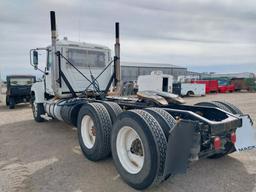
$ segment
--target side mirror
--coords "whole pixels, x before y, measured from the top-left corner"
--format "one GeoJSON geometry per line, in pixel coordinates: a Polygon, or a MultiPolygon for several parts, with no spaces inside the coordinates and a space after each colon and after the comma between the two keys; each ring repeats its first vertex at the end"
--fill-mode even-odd
{"type": "Polygon", "coordinates": [[[33,53],[33,64],[36,70],[38,67],[38,52],[34,50],[33,53]]]}

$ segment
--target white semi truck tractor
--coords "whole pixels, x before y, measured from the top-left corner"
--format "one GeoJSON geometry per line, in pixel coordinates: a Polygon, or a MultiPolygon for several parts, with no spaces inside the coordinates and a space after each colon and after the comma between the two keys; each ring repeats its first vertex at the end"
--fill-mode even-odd
{"type": "Polygon", "coordinates": [[[43,78],[41,82],[34,83],[31,89],[32,110],[35,121],[40,122],[53,119],[58,119],[76,127],[80,146],[85,157],[92,161],[102,160],[112,155],[115,166],[122,179],[133,188],[141,190],[160,183],[171,175],[185,172],[190,162],[203,158],[219,158],[242,148],[237,144],[239,138],[236,132],[253,126],[249,115],[245,115],[236,107],[226,102],[219,101],[198,103],[197,105],[185,105],[181,98],[165,92],[155,91],[142,91],[137,93],[137,97],[121,97],[119,93],[121,89],[119,30],[119,24],[116,23],[115,57],[111,57],[111,52],[109,48],[101,45],[91,44],[58,39],[56,29],[55,12],[50,12],[52,44],[44,48],[35,48],[30,51],[31,64],[34,68],[43,72],[43,78]],[[46,51],[47,55],[45,70],[40,70],[38,63],[38,51],[46,51]]]}

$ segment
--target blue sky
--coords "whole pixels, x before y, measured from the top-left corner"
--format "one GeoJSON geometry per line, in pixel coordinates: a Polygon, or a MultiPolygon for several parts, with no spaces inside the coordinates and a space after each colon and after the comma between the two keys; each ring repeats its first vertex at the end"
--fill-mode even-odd
{"type": "MultiPolygon", "coordinates": [[[[163,63],[169,63],[187,67],[191,70],[202,72],[208,71],[225,72],[256,72],[256,0],[180,0],[179,1],[163,0],[156,1],[150,0],[114,0],[110,1],[104,0],[40,0],[34,1],[25,0],[21,1],[17,0],[8,1],[0,0],[0,24],[1,28],[0,35],[1,39],[0,54],[0,69],[3,76],[7,74],[32,74],[37,73],[29,65],[29,57],[28,53],[31,48],[47,46],[50,42],[49,10],[56,10],[59,38],[66,36],[71,40],[107,45],[113,50],[114,36],[114,22],[119,20],[121,29],[121,60],[128,61],[163,63]]],[[[44,63],[39,64],[44,68],[44,63]]]]}

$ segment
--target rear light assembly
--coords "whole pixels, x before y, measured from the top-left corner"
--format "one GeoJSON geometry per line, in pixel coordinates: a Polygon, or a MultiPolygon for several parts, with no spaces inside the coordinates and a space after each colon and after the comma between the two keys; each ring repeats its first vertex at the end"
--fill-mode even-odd
{"type": "Polygon", "coordinates": [[[230,139],[233,144],[235,144],[236,140],[236,133],[234,132],[233,131],[230,135],[230,139]]]}
{"type": "Polygon", "coordinates": [[[215,139],[213,141],[214,147],[215,150],[220,150],[222,146],[221,138],[217,136],[213,138],[215,139]]]}
{"type": "MultiPolygon", "coordinates": [[[[213,145],[215,150],[220,150],[222,147],[222,141],[221,137],[217,136],[213,138],[213,145]]],[[[228,141],[230,138],[230,140],[234,145],[236,142],[236,134],[235,132],[231,132],[231,134],[229,136],[228,141]]]]}

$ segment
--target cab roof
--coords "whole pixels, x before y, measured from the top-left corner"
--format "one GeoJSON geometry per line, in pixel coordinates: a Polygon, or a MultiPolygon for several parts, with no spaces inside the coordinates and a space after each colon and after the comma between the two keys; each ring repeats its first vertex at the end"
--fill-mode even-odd
{"type": "Polygon", "coordinates": [[[57,46],[64,46],[73,47],[88,48],[100,49],[105,50],[109,50],[111,49],[106,46],[101,45],[97,44],[92,44],[83,42],[69,41],[71,40],[62,39],[64,40],[59,40],[56,42],[57,46]]]}
{"type": "Polygon", "coordinates": [[[35,78],[35,76],[33,75],[7,75],[6,78],[12,78],[10,77],[21,78],[29,78],[27,77],[31,78],[29,77],[35,78]]]}

